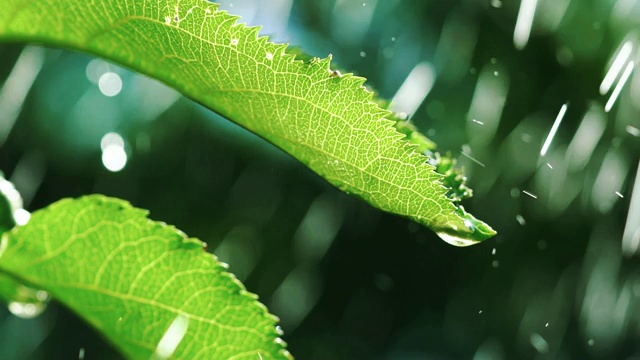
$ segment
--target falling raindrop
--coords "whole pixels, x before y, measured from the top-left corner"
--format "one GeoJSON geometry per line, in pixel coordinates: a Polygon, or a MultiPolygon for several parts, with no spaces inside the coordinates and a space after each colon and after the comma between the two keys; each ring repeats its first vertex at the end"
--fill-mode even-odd
{"type": "Polygon", "coordinates": [[[629,134],[636,137],[640,137],[640,129],[637,128],[633,126],[629,125],[624,129],[629,133],[629,134]]]}
{"type": "Polygon", "coordinates": [[[549,345],[547,341],[540,335],[536,333],[532,333],[530,337],[530,342],[531,344],[539,353],[544,354],[548,352],[549,350],[549,345]]]}

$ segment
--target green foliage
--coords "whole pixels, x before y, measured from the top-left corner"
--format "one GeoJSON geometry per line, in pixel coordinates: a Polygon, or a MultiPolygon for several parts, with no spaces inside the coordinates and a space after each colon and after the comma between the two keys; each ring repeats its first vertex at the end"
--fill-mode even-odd
{"type": "MultiPolygon", "coordinates": [[[[202,0],[135,1],[103,0],[98,7],[94,2],[74,0],[5,0],[0,15],[0,40],[37,42],[80,50],[104,57],[162,81],[238,124],[258,134],[290,154],[343,191],[360,197],[379,209],[408,217],[430,228],[454,245],[463,246],[481,241],[495,234],[492,229],[457,207],[447,195],[450,190],[423,155],[415,151],[415,145],[397,131],[390,113],[362,86],[365,79],[348,74],[341,75],[331,70],[331,58],[303,61],[286,52],[286,45],[271,44],[265,37],[258,37],[258,28],[249,28],[236,22],[238,18],[217,10],[217,5],[202,0]]],[[[410,137],[420,138],[414,130],[410,137]]]]}
{"type": "MultiPolygon", "coordinates": [[[[16,228],[3,236],[0,248],[0,271],[32,287],[45,290],[79,314],[95,327],[130,359],[165,358],[169,355],[182,359],[290,359],[275,327],[276,320],[212,255],[203,250],[203,242],[189,238],[173,227],[147,219],[146,211],[134,208],[124,201],[98,196],[90,196],[75,200],[63,200],[33,214],[28,225],[16,228]]],[[[29,292],[23,289],[21,295],[30,296],[29,292]]],[[[4,283],[0,277],[0,290],[4,283]]],[[[15,302],[28,299],[11,299],[15,302]]],[[[31,297],[39,297],[38,291],[31,297]]]]}
{"type": "MultiPolygon", "coordinates": [[[[0,17],[0,40],[41,43],[79,50],[101,56],[157,79],[280,147],[341,190],[359,197],[382,210],[405,216],[433,229],[445,240],[457,246],[470,245],[496,234],[490,227],[470,215],[457,203],[472,195],[452,158],[435,153],[435,145],[408,122],[395,117],[384,103],[363,86],[365,79],[331,70],[331,57],[321,59],[288,53],[285,45],[272,44],[258,34],[258,29],[237,24],[238,18],[217,10],[217,5],[204,0],[137,1],[103,0],[98,7],[94,2],[75,0],[5,0],[0,17]]],[[[34,214],[28,225],[15,228],[15,205],[0,197],[0,295],[26,315],[37,315],[51,295],[84,318],[130,358],[181,358],[286,359],[290,357],[279,338],[275,318],[211,255],[202,250],[204,243],[188,238],[175,228],[146,219],[146,212],[132,207],[128,203],[98,195],[75,200],[64,200],[34,214]]]]}

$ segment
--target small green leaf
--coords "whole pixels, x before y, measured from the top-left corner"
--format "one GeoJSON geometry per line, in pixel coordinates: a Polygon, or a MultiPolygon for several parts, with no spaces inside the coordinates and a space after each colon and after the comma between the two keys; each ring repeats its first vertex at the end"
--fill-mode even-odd
{"type": "MultiPolygon", "coordinates": [[[[273,43],[258,35],[259,28],[251,28],[237,23],[238,17],[217,10],[217,5],[204,0],[142,0],[136,1],[102,0],[98,3],[84,0],[3,0],[0,16],[0,40],[36,42],[80,50],[104,57],[160,80],[229,119],[259,135],[287,152],[340,189],[363,199],[379,209],[408,217],[447,237],[455,245],[469,245],[490,237],[495,231],[479,232],[477,227],[469,227],[447,195],[449,190],[424,156],[415,151],[415,146],[396,130],[390,112],[379,105],[384,102],[374,98],[373,93],[363,87],[364,78],[332,70],[331,57],[304,61],[285,51],[288,46],[273,43]]],[[[426,138],[418,138],[421,143],[426,145],[426,138]]]]}
{"type": "Polygon", "coordinates": [[[147,219],[146,211],[134,208],[124,201],[98,196],[91,196],[75,200],[63,200],[35,213],[28,224],[5,234],[0,245],[0,271],[33,287],[47,291],[94,326],[128,357],[134,359],[166,358],[189,359],[291,359],[279,337],[275,318],[210,254],[203,250],[203,242],[189,238],[173,227],[147,219]]]}

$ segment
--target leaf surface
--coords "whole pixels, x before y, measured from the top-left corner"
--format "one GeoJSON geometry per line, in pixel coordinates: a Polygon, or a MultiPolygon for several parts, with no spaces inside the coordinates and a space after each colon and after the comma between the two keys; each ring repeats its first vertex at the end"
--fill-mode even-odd
{"type": "Polygon", "coordinates": [[[217,10],[217,5],[204,0],[100,0],[4,0],[0,17],[0,40],[37,42],[85,51],[111,60],[162,81],[202,104],[273,143],[303,163],[343,191],[360,197],[379,209],[408,217],[430,228],[454,245],[465,246],[481,241],[495,234],[492,229],[457,207],[446,195],[449,190],[443,185],[442,178],[405,137],[395,129],[388,110],[381,108],[363,86],[364,78],[332,72],[330,58],[302,61],[285,52],[286,46],[272,43],[257,34],[259,29],[236,23],[238,18],[217,10]]]}
{"type": "Polygon", "coordinates": [[[4,234],[0,246],[0,271],[35,288],[45,290],[84,318],[104,335],[130,359],[161,359],[169,357],[180,359],[290,359],[276,329],[276,319],[210,254],[203,250],[203,242],[189,238],[171,226],[149,220],[144,210],[134,208],[124,201],[94,195],[76,200],[66,199],[34,213],[29,223],[4,234]]]}

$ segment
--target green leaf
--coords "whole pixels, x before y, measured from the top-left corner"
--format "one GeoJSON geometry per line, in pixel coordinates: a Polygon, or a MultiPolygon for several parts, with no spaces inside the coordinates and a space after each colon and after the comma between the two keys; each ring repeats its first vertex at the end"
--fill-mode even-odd
{"type": "Polygon", "coordinates": [[[34,213],[29,223],[3,235],[0,247],[0,271],[33,287],[45,290],[88,321],[128,357],[134,359],[165,358],[169,356],[180,359],[290,359],[276,328],[276,319],[210,254],[203,250],[203,242],[189,238],[173,227],[146,219],[146,211],[134,208],[124,201],[98,196],[90,196],[75,200],[66,199],[34,213]]]}
{"type": "Polygon", "coordinates": [[[388,110],[381,108],[378,101],[363,86],[364,78],[331,71],[331,58],[302,61],[285,52],[287,46],[271,43],[264,37],[258,37],[259,28],[237,24],[238,17],[217,10],[217,5],[204,0],[150,0],[142,1],[103,0],[98,3],[84,0],[4,0],[0,14],[0,40],[36,42],[80,50],[101,56],[162,81],[209,108],[268,140],[290,154],[343,191],[360,197],[379,209],[408,217],[429,227],[454,245],[463,246],[481,241],[496,233],[483,223],[483,232],[463,217],[448,197],[443,179],[405,137],[395,129],[388,110]]]}

